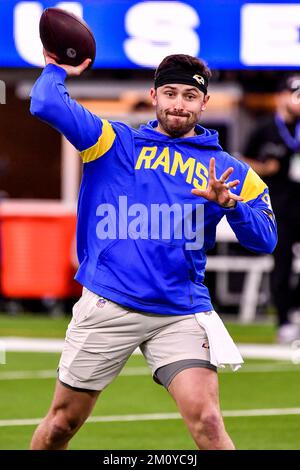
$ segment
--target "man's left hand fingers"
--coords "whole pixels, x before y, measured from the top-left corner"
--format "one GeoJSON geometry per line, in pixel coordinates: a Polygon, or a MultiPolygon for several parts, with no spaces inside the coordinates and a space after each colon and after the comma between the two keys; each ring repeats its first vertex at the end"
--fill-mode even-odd
{"type": "Polygon", "coordinates": [[[231,174],[232,174],[234,170],[233,167],[229,167],[221,176],[219,180],[222,183],[226,182],[226,181],[231,174]]]}
{"type": "Polygon", "coordinates": [[[196,195],[198,196],[202,196],[204,195],[206,191],[205,190],[193,189],[192,188],[191,192],[196,195]]]}
{"type": "Polygon", "coordinates": [[[242,201],[244,200],[243,197],[236,195],[233,193],[232,193],[229,191],[228,193],[231,199],[233,199],[237,201],[242,201]]]}
{"type": "Polygon", "coordinates": [[[238,185],[240,182],[239,180],[235,180],[230,182],[229,182],[225,184],[225,187],[228,189],[232,188],[238,185]]]}

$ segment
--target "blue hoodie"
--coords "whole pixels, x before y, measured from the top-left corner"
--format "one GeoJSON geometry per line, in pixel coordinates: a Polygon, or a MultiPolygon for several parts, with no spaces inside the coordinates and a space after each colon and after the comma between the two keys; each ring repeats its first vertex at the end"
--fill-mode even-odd
{"type": "Polygon", "coordinates": [[[51,64],[46,67],[34,86],[31,95],[31,113],[50,124],[64,135],[79,151],[83,160],[83,173],[78,204],[77,241],[78,258],[80,264],[76,277],[81,284],[96,293],[132,309],[159,314],[185,315],[213,309],[209,294],[204,282],[206,251],[215,245],[216,227],[224,214],[242,246],[259,253],[272,253],[277,241],[276,225],[267,186],[249,166],[223,151],[218,142],[218,132],[196,125],[197,136],[185,138],[171,138],[157,131],[157,122],[153,121],[136,130],[122,123],[101,119],[70,98],[64,84],[66,73],[62,68],[51,64]],[[207,185],[209,162],[213,156],[216,161],[216,174],[218,178],[231,165],[234,169],[233,178],[241,181],[234,191],[245,199],[233,209],[226,209],[191,193],[192,188],[205,189],[207,185]]]}

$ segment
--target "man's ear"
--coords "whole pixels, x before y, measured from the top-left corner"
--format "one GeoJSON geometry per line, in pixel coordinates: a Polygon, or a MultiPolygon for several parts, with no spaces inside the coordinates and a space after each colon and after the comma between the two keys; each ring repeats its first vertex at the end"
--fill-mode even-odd
{"type": "Polygon", "coordinates": [[[201,111],[204,111],[206,108],[208,102],[210,98],[210,95],[206,95],[206,97],[205,95],[201,106],[201,111]]]}
{"type": "Polygon", "coordinates": [[[153,88],[151,88],[150,91],[150,95],[152,102],[153,106],[156,106],[157,102],[157,94],[155,89],[153,88]]]}

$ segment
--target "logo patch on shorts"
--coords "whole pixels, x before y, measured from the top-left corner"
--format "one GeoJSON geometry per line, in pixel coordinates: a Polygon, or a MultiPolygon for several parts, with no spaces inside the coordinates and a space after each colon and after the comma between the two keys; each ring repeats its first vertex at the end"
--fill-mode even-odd
{"type": "Polygon", "coordinates": [[[202,347],[206,349],[210,349],[209,344],[208,342],[204,342],[202,345],[202,347]]]}
{"type": "Polygon", "coordinates": [[[105,298],[101,297],[100,296],[96,304],[96,306],[99,308],[103,308],[105,305],[107,301],[105,298]]]}

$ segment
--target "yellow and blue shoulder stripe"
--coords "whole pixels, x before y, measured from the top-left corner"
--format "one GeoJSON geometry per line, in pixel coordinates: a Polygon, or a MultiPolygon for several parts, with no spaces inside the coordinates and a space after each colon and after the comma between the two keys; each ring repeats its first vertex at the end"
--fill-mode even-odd
{"type": "Polygon", "coordinates": [[[89,148],[79,153],[80,154],[84,163],[87,163],[95,160],[99,158],[109,151],[113,144],[116,138],[116,134],[110,122],[104,119],[102,121],[102,132],[99,138],[95,144],[89,148]]]}

